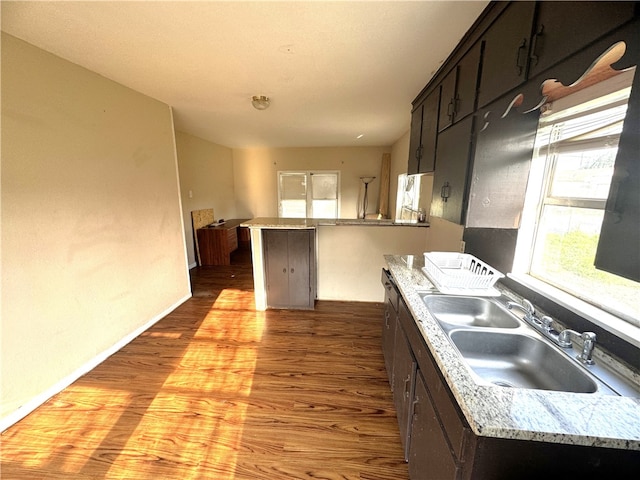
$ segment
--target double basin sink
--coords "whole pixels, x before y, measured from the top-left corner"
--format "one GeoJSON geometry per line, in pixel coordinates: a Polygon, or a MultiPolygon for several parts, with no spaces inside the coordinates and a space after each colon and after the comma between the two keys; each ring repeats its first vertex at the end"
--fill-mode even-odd
{"type": "Polygon", "coordinates": [[[519,388],[537,389],[581,393],[619,394],[567,353],[542,337],[537,332],[504,306],[500,299],[488,297],[456,296],[436,294],[421,294],[422,300],[460,355],[477,383],[519,388]]]}

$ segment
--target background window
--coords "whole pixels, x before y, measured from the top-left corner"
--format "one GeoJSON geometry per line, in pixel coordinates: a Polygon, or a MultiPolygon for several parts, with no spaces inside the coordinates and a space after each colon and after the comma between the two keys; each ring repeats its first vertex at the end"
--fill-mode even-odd
{"type": "Polygon", "coordinates": [[[331,171],[316,171],[312,172],[278,172],[278,216],[284,218],[338,218],[339,212],[339,172],[331,171]]]}

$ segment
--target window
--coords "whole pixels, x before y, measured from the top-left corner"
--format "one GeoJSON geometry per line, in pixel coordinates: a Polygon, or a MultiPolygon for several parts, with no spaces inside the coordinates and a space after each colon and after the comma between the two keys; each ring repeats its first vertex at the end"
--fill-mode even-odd
{"type": "Polygon", "coordinates": [[[419,205],[420,200],[421,182],[422,175],[416,175],[400,174],[398,177],[398,183],[396,207],[396,222],[414,222],[418,221],[418,216],[420,212],[419,205]]]}
{"type": "Polygon", "coordinates": [[[296,172],[285,171],[287,172],[278,172],[278,215],[282,218],[338,218],[339,212],[339,172],[333,171],[296,172]]]}
{"type": "Polygon", "coordinates": [[[526,274],[610,313],[636,326],[640,326],[640,283],[594,268],[594,260],[614,166],[618,142],[626,112],[630,87],[620,88],[618,79],[611,88],[610,84],[597,85],[598,98],[586,101],[583,91],[553,103],[549,111],[542,115],[536,139],[536,148],[527,190],[527,197],[516,257],[526,257],[526,261],[517,260],[513,271],[526,274]]]}

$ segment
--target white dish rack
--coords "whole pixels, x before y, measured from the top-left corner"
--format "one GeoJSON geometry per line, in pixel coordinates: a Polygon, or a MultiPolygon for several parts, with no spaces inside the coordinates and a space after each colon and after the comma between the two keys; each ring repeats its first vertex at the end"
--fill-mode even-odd
{"type": "Polygon", "coordinates": [[[484,296],[499,296],[500,292],[493,286],[504,275],[492,267],[473,256],[474,255],[452,252],[424,252],[425,266],[422,270],[440,292],[448,294],[484,296]]]}

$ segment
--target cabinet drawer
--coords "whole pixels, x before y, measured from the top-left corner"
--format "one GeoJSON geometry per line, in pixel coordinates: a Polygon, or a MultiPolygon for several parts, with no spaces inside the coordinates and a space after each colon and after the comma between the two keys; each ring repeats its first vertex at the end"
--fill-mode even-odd
{"type": "Polygon", "coordinates": [[[389,302],[393,308],[396,313],[398,312],[398,301],[399,296],[398,293],[397,288],[393,280],[389,271],[383,268],[381,276],[381,282],[385,288],[388,298],[389,302]]]}
{"type": "Polygon", "coordinates": [[[237,230],[236,228],[232,228],[227,231],[228,247],[229,253],[232,252],[238,248],[238,243],[237,230]]]}
{"type": "Polygon", "coordinates": [[[399,321],[406,333],[419,369],[423,375],[440,419],[447,433],[450,446],[455,455],[460,459],[463,452],[465,435],[469,428],[462,414],[456,406],[456,402],[443,380],[439,371],[414,320],[403,301],[400,301],[399,321]]]}

